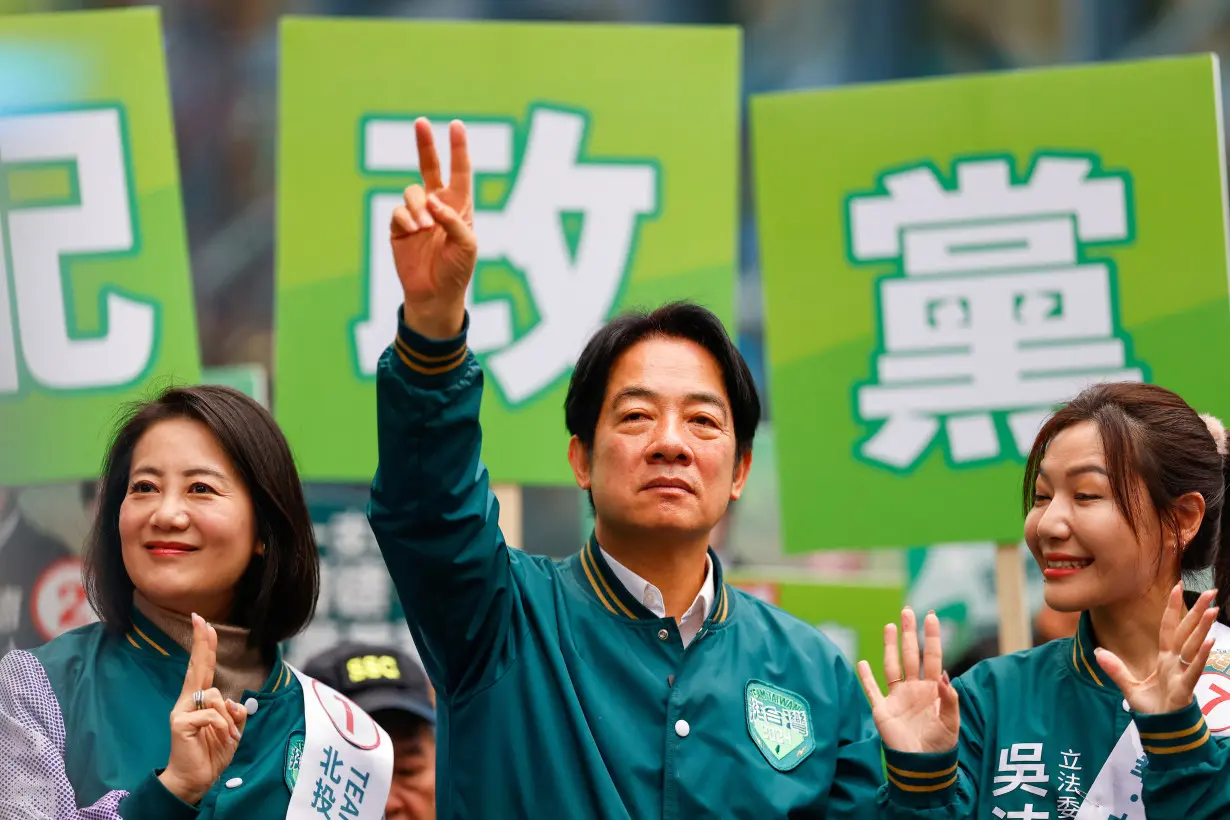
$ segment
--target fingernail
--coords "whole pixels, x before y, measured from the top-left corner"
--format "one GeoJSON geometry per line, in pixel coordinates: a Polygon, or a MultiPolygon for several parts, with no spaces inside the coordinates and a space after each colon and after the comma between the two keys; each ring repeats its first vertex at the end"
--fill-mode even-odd
{"type": "Polygon", "coordinates": [[[936,614],[935,610],[931,609],[933,610],[928,610],[928,615],[934,615],[936,614]]]}
{"type": "Polygon", "coordinates": [[[197,625],[203,622],[203,620],[196,612],[191,613],[191,618],[194,625],[197,625]]]}
{"type": "Polygon", "coordinates": [[[430,214],[424,213],[421,222],[421,228],[428,228],[433,227],[435,223],[430,214]]]}
{"type": "Polygon", "coordinates": [[[944,670],[941,677],[941,680],[945,686],[950,685],[950,678],[948,672],[944,670]]]}
{"type": "Polygon", "coordinates": [[[237,727],[232,727],[231,735],[235,742],[238,743],[242,736],[237,727]]]}
{"type": "Polygon", "coordinates": [[[428,204],[437,209],[442,208],[443,204],[436,194],[433,193],[428,196],[428,204]]]}

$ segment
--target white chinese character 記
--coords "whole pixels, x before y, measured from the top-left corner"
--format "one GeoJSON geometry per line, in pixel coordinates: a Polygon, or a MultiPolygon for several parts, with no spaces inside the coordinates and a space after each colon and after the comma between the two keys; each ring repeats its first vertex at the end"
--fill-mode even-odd
{"type": "MultiPolygon", "coordinates": [[[[627,275],[641,224],[658,211],[660,174],[655,161],[605,160],[584,155],[591,124],[583,113],[540,105],[530,107],[523,140],[517,139],[517,122],[480,122],[466,126],[473,174],[510,177],[511,191],[498,209],[475,203],[474,230],[481,240],[474,281],[466,296],[471,322],[467,342],[475,354],[488,354],[486,372],[513,406],[531,400],[571,369],[589,336],[607,320],[627,275]],[[475,299],[474,290],[488,264],[510,266],[523,275],[537,317],[532,327],[517,336],[511,299],[475,299]],[[579,235],[573,242],[564,226],[564,217],[579,217],[579,235]]],[[[366,315],[355,326],[355,349],[360,371],[370,377],[396,329],[396,306],[403,297],[388,246],[388,225],[391,212],[402,201],[401,193],[375,193],[370,196],[368,296],[366,315]]],[[[367,118],[363,131],[365,170],[379,172],[418,170],[412,118],[367,118]]],[[[432,124],[442,169],[450,164],[447,118],[432,124]]]]}
{"type": "Polygon", "coordinates": [[[1043,743],[1017,743],[1006,749],[1001,749],[999,757],[999,772],[994,779],[995,784],[1003,784],[994,789],[993,794],[999,796],[1018,789],[1043,797],[1047,794],[1047,789],[1034,784],[1048,784],[1048,779],[1042,759],[1043,751],[1043,743]]]}
{"type": "Polygon", "coordinates": [[[850,252],[857,262],[893,261],[897,269],[876,284],[881,345],[870,381],[857,388],[856,414],[873,432],[860,447],[862,458],[898,470],[912,470],[944,429],[950,463],[983,462],[1028,453],[1038,428],[1054,407],[1096,381],[1143,381],[1144,371],[1128,362],[1130,351],[1116,314],[1114,270],[1108,262],[1084,260],[1082,251],[1088,244],[1123,243],[1132,240],[1127,174],[1096,173],[1094,159],[1041,154],[1026,182],[1014,184],[1007,159],[966,160],[955,163],[956,189],[945,191],[933,170],[925,165],[883,176],[884,192],[850,198],[850,252]],[[1001,414],[1010,436],[1003,442],[994,417],[1001,414]]]}
{"type": "Polygon", "coordinates": [[[992,809],[992,813],[995,817],[1004,820],[1049,820],[1050,815],[1049,811],[1035,810],[1031,802],[1021,810],[1017,811],[1004,811],[1003,809],[996,807],[992,809]]]}
{"type": "Polygon", "coordinates": [[[365,561],[352,564],[333,565],[333,611],[338,617],[354,620],[388,620],[391,606],[391,577],[383,562],[365,561]]]}

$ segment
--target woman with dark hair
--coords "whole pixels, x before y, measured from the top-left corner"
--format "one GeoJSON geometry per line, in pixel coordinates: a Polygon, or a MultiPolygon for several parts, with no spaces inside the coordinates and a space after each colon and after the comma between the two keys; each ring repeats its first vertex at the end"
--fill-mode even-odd
{"type": "Polygon", "coordinates": [[[886,697],[864,661],[859,668],[884,743],[888,782],[879,792],[882,817],[1109,818],[1224,818],[1230,815],[1230,788],[1221,773],[1230,765],[1230,750],[1204,720],[1211,698],[1192,695],[1215,642],[1209,633],[1230,589],[1230,523],[1226,500],[1226,432],[1218,419],[1198,415],[1182,398],[1154,384],[1116,383],[1091,386],[1060,410],[1040,430],[1029,457],[1024,480],[1025,540],[1044,574],[1046,605],[1062,612],[1081,612],[1077,634],[1022,652],[985,660],[951,683],[943,669],[938,619],[929,613],[924,622],[924,649],[920,662],[914,613],[903,611],[900,655],[895,624],[885,627],[886,697]],[[1220,592],[1183,595],[1184,583],[1216,562],[1220,592]]]}
{"type": "Polygon", "coordinates": [[[26,817],[144,820],[186,818],[319,817],[322,810],[343,817],[380,818],[391,775],[391,747],[386,735],[357,706],[283,662],[279,643],[300,631],[312,617],[318,592],[319,561],[311,522],[290,449],[272,417],[257,403],[229,387],[173,388],[135,409],[123,422],[106,456],[84,570],[86,591],[101,622],[74,630],[33,651],[12,651],[0,663],[0,807],[26,817]]]}

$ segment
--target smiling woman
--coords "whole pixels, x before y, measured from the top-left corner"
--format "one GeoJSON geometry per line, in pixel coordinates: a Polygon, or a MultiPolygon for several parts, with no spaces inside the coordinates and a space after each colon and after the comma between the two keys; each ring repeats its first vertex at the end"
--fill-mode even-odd
{"type": "Polygon", "coordinates": [[[899,656],[895,624],[885,629],[885,663],[889,693],[884,697],[865,664],[859,665],[884,742],[889,784],[880,795],[893,817],[1031,816],[1224,818],[1230,815],[1230,751],[1225,720],[1207,724],[1204,716],[1219,704],[1214,695],[1226,682],[1224,667],[1208,662],[1213,645],[1230,652],[1230,629],[1214,621],[1224,606],[1229,562],[1226,496],[1226,433],[1220,421],[1199,414],[1180,397],[1156,384],[1116,383],[1091,386],[1054,414],[1037,434],[1024,474],[1025,540],[1044,574],[1046,604],[1059,611],[1081,613],[1077,634],[1023,652],[983,661],[950,684],[942,670],[939,622],[932,613],[925,620],[921,670],[913,612],[903,612],[899,656]],[[1183,585],[1215,562],[1221,593],[1182,594],[1183,585]]]}
{"type": "MultiPolygon", "coordinates": [[[[300,631],[313,616],[318,590],[318,556],[311,523],[291,452],[278,426],[263,407],[229,387],[174,388],[132,409],[122,422],[105,459],[96,516],[86,552],[84,584],[101,622],[73,631],[31,652],[11,651],[0,663],[0,765],[17,774],[0,781],[0,806],[19,809],[20,816],[140,820],[146,818],[315,817],[310,777],[298,778],[299,762],[304,758],[361,779],[360,799],[344,804],[351,817],[376,818],[382,813],[392,769],[391,741],[362,711],[283,661],[278,643],[300,631]]],[[[334,800],[353,784],[341,779],[334,800]]]]}

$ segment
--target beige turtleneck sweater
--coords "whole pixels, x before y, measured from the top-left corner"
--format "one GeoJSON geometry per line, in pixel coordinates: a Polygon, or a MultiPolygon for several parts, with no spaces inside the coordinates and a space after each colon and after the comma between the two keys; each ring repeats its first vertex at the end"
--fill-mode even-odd
{"type": "MultiPolygon", "coordinates": [[[[249,630],[229,625],[211,624],[216,630],[218,639],[216,667],[213,686],[220,690],[223,696],[239,703],[245,690],[260,691],[271,673],[272,664],[261,657],[260,649],[247,646],[249,630]]],[[[133,603],[140,612],[187,652],[191,653],[193,629],[190,617],[163,608],[152,603],[139,592],[134,590],[133,603]]]]}

